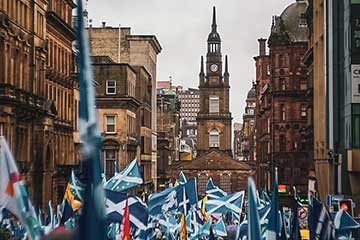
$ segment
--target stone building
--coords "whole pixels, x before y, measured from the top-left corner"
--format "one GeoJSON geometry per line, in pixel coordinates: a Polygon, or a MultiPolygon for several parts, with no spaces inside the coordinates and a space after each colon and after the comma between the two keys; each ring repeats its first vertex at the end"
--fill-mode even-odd
{"type": "Polygon", "coordinates": [[[201,57],[201,67],[199,77],[200,105],[200,109],[197,116],[197,149],[198,157],[205,153],[211,148],[217,148],[227,154],[232,155],[231,146],[231,124],[232,118],[229,109],[229,93],[230,89],[229,80],[228,63],[227,56],[225,56],[225,68],[223,74],[223,69],[221,47],[221,41],[219,33],[217,31],[216,16],[215,9],[214,7],[213,15],[212,30],[208,37],[207,44],[208,46],[206,60],[206,74],[204,71],[203,57],[201,57]]]}
{"type": "Polygon", "coordinates": [[[158,150],[157,148],[158,156],[158,183],[160,187],[164,187],[169,182],[170,178],[169,166],[173,163],[179,160],[179,148],[180,126],[180,103],[177,95],[175,90],[171,89],[166,89],[158,88],[157,91],[157,142],[158,150]]]}
{"type": "Polygon", "coordinates": [[[91,26],[88,28],[91,51],[92,56],[107,56],[117,63],[126,63],[132,66],[143,66],[150,75],[152,83],[151,102],[151,147],[152,151],[151,156],[151,174],[152,180],[156,190],[157,182],[157,148],[156,144],[157,142],[156,138],[157,134],[156,105],[156,83],[157,77],[156,72],[157,60],[157,56],[161,51],[162,49],[155,35],[131,35],[130,28],[105,26],[107,25],[104,21],[101,27],[93,27],[91,26]]]}
{"type": "Polygon", "coordinates": [[[241,150],[240,155],[241,153],[241,159],[244,161],[255,161],[256,159],[256,132],[255,123],[256,101],[256,97],[255,86],[254,83],[252,87],[249,91],[247,95],[246,102],[245,112],[243,115],[243,122],[241,132],[241,150]]]}
{"type": "Polygon", "coordinates": [[[237,122],[236,121],[233,125],[233,133],[234,131],[233,138],[233,153],[234,159],[238,160],[242,160],[241,149],[241,136],[242,124],[237,122]]]}
{"type": "Polygon", "coordinates": [[[263,40],[260,40],[260,55],[255,58],[257,69],[257,100],[260,104],[256,119],[262,119],[257,125],[261,129],[257,138],[259,148],[257,157],[258,169],[258,185],[263,186],[267,183],[269,188],[275,174],[276,168],[278,169],[279,184],[284,185],[289,193],[294,185],[302,193],[307,193],[308,187],[309,173],[313,171],[313,151],[312,82],[307,73],[307,69],[302,60],[307,50],[308,38],[308,31],[305,16],[305,12],[308,5],[307,1],[296,1],[288,6],[281,15],[274,17],[268,42],[270,56],[266,57],[263,40]],[[269,145],[265,153],[263,145],[269,145]]]}
{"type": "Polygon", "coordinates": [[[75,6],[72,1],[54,1],[13,0],[9,1],[0,1],[0,109],[0,126],[4,135],[8,141],[28,186],[35,205],[45,207],[49,199],[58,204],[62,199],[67,181],[71,168],[77,168],[78,162],[76,155],[75,144],[79,142],[77,135],[77,108],[78,96],[72,47],[75,36],[72,20],[72,10],[75,6]]]}
{"type": "Polygon", "coordinates": [[[189,161],[183,161],[175,163],[172,167],[171,175],[173,180],[177,179],[179,172],[183,171],[188,178],[193,177],[197,178],[198,189],[200,194],[204,193],[206,184],[209,177],[211,177],[217,185],[221,186],[225,191],[230,192],[242,190],[246,188],[246,181],[247,177],[254,174],[253,169],[246,163],[234,160],[232,156],[232,142],[231,138],[232,118],[229,109],[229,98],[230,88],[227,55],[225,58],[225,67],[223,71],[220,34],[217,31],[215,7],[214,6],[213,13],[212,29],[207,40],[208,49],[206,63],[206,70],[204,70],[203,58],[201,58],[201,64],[199,78],[200,106],[200,110],[197,117],[197,151],[198,153],[196,159],[189,161]]]}

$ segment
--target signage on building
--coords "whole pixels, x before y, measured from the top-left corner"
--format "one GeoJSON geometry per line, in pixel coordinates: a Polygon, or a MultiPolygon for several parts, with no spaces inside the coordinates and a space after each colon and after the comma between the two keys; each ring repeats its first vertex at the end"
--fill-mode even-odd
{"type": "Polygon", "coordinates": [[[356,64],[351,65],[351,73],[352,89],[352,93],[351,91],[352,97],[352,103],[360,103],[360,64],[356,64]]]}
{"type": "Polygon", "coordinates": [[[360,64],[360,5],[358,0],[355,2],[354,0],[352,1],[351,10],[351,49],[352,63],[355,63],[360,64]]]}

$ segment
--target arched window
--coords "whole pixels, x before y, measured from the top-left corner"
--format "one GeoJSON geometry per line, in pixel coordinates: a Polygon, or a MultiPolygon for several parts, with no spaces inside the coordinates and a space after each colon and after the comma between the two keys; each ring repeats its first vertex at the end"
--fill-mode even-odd
{"type": "Polygon", "coordinates": [[[219,97],[216,95],[211,95],[209,98],[209,113],[216,114],[220,113],[219,112],[219,97]]]}
{"type": "Polygon", "coordinates": [[[219,147],[219,132],[215,129],[214,129],[210,131],[209,138],[209,146],[212,147],[219,147]]]}

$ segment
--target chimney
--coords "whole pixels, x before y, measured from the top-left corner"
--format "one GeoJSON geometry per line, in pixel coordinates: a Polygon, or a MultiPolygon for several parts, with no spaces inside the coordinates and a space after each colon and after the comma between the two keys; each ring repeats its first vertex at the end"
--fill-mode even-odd
{"type": "Polygon", "coordinates": [[[102,23],[102,28],[105,28],[106,26],[106,22],[104,20],[102,23]]]}
{"type": "Polygon", "coordinates": [[[266,54],[266,39],[260,38],[259,40],[258,38],[259,44],[259,56],[265,56],[266,54]]]}

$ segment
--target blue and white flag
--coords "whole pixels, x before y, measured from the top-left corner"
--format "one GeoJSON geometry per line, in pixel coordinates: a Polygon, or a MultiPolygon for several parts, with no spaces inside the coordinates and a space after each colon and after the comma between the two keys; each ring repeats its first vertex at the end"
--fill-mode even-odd
{"type": "Polygon", "coordinates": [[[181,171],[180,171],[178,179],[178,183],[181,184],[185,184],[187,181],[185,174],[181,171]]]}
{"type": "Polygon", "coordinates": [[[125,167],[122,171],[114,176],[108,181],[107,181],[105,185],[105,189],[107,189],[113,191],[121,192],[131,188],[139,185],[143,183],[143,181],[137,159],[136,158],[125,167]]]}
{"type": "Polygon", "coordinates": [[[240,192],[233,193],[223,197],[214,199],[214,198],[207,201],[205,206],[206,208],[206,212],[209,214],[221,214],[225,215],[229,212],[232,211],[236,214],[241,214],[243,204],[244,200],[244,191],[240,191],[240,192]]]}
{"type": "Polygon", "coordinates": [[[206,193],[209,199],[213,199],[220,198],[227,196],[227,193],[220,188],[214,184],[212,178],[210,177],[206,185],[206,193]]]}
{"type": "Polygon", "coordinates": [[[333,230],[332,228],[330,216],[326,208],[323,203],[322,203],[311,195],[309,195],[309,203],[308,208],[309,206],[308,217],[308,223],[310,234],[310,239],[318,239],[331,240],[332,238],[332,234],[333,230]]]}
{"type": "Polygon", "coordinates": [[[169,212],[182,212],[186,211],[192,207],[192,206],[197,204],[198,200],[197,194],[196,181],[195,179],[191,179],[184,184],[174,187],[166,188],[164,191],[150,195],[148,202],[149,215],[153,216],[166,214],[169,212]]]}
{"type": "Polygon", "coordinates": [[[336,240],[337,239],[343,240],[352,239],[352,231],[353,231],[360,228],[360,224],[355,220],[347,212],[342,209],[341,209],[336,213],[334,221],[335,233],[336,240]]]}
{"type": "Polygon", "coordinates": [[[219,218],[217,222],[212,226],[215,237],[225,237],[227,236],[227,232],[226,229],[225,224],[222,218],[219,218]]]}
{"type": "Polygon", "coordinates": [[[112,191],[110,190],[105,190],[106,198],[105,205],[105,209],[108,221],[120,223],[122,222],[123,214],[126,201],[128,197],[128,202],[130,217],[130,222],[132,226],[142,230],[146,230],[148,223],[148,213],[146,204],[142,202],[142,201],[139,197],[131,195],[127,195],[126,193],[112,191]]]}
{"type": "Polygon", "coordinates": [[[248,178],[248,196],[247,217],[248,226],[247,235],[247,240],[257,240],[262,239],[260,229],[260,225],[258,209],[258,202],[256,190],[256,187],[253,179],[251,178],[252,177],[248,178]]]}
{"type": "Polygon", "coordinates": [[[106,238],[104,202],[105,197],[103,187],[101,174],[102,170],[102,166],[100,158],[101,143],[102,141],[98,124],[98,117],[96,108],[96,104],[93,73],[90,57],[90,51],[87,33],[84,26],[83,9],[82,1],[77,1],[77,9],[76,28],[78,52],[77,60],[78,66],[78,79],[80,95],[79,108],[79,127],[80,139],[83,145],[82,154],[83,152],[83,159],[82,164],[85,181],[84,205],[82,209],[78,234],[78,239],[97,240],[101,240],[106,238]]]}
{"type": "Polygon", "coordinates": [[[268,222],[267,226],[266,237],[267,240],[274,240],[278,239],[279,235],[281,232],[280,224],[279,219],[279,214],[278,195],[278,187],[277,178],[274,179],[273,188],[271,202],[271,209],[267,218],[268,222]]]}

